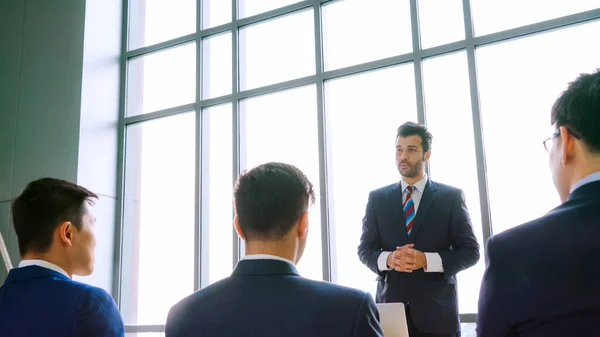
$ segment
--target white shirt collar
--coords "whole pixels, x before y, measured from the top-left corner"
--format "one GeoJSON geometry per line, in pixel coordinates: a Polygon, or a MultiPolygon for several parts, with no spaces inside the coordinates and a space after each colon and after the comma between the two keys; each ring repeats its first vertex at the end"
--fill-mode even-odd
{"type": "Polygon", "coordinates": [[[582,186],[596,181],[600,181],[600,171],[590,174],[587,176],[580,180],[572,186],[571,193],[576,189],[582,186]]]}
{"type": "MultiPolygon", "coordinates": [[[[412,185],[415,188],[419,191],[424,193],[424,189],[427,183],[428,177],[426,173],[425,173],[423,178],[416,183],[412,185]]],[[[402,191],[404,191],[409,184],[403,179],[402,177],[401,182],[402,191]]]]}
{"type": "Polygon", "coordinates": [[[289,263],[293,266],[295,267],[295,264],[291,261],[285,258],[273,255],[267,254],[254,254],[250,255],[247,255],[243,257],[242,256],[242,260],[252,260],[267,259],[283,261],[289,263]]]}
{"type": "Polygon", "coordinates": [[[44,260],[39,260],[31,259],[29,260],[22,260],[19,264],[19,268],[23,267],[32,266],[37,266],[52,270],[62,274],[70,278],[66,272],[60,267],[54,264],[44,260]]]}

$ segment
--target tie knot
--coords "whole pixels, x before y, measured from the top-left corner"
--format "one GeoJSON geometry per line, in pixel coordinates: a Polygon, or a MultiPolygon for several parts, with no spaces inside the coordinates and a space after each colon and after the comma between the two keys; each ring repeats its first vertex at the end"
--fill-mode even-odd
{"type": "Polygon", "coordinates": [[[413,191],[413,187],[412,185],[408,185],[405,190],[407,193],[411,194],[413,191]]]}

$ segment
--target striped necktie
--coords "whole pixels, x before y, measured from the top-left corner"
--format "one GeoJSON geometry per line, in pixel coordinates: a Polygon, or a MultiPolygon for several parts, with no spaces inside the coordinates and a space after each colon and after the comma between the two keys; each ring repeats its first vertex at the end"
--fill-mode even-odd
{"type": "Polygon", "coordinates": [[[403,206],[404,216],[406,227],[407,234],[410,235],[412,228],[415,215],[415,207],[414,202],[412,198],[413,187],[409,185],[405,189],[404,193],[406,193],[406,198],[403,206]]]}

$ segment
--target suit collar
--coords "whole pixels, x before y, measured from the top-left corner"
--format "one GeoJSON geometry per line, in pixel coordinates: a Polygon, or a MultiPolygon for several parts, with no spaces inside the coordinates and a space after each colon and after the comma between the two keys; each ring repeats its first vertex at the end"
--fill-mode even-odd
{"type": "Polygon", "coordinates": [[[576,188],[569,196],[568,199],[569,201],[574,200],[585,198],[600,198],[600,181],[593,181],[576,188]]]}
{"type": "Polygon", "coordinates": [[[283,261],[271,259],[252,259],[250,260],[243,260],[239,261],[232,274],[232,276],[240,276],[277,275],[281,276],[286,275],[299,276],[298,272],[295,266],[290,263],[283,261]]]}
{"type": "MultiPolygon", "coordinates": [[[[426,174],[425,177],[421,180],[412,186],[415,186],[420,190],[423,192],[427,189],[432,189],[430,190],[435,191],[437,190],[436,183],[431,180],[426,174]]],[[[404,191],[404,184],[408,185],[402,180],[397,183],[392,185],[391,184],[390,190],[393,191],[397,190],[404,191]]]]}
{"type": "MultiPolygon", "coordinates": [[[[428,182],[428,177],[426,173],[423,178],[416,183],[412,185],[414,188],[422,192],[423,192],[428,182]]],[[[400,187],[403,192],[409,184],[403,179],[401,179],[399,183],[398,187],[400,187]]]]}
{"type": "Polygon", "coordinates": [[[30,266],[22,267],[12,269],[9,273],[6,279],[5,283],[7,284],[27,281],[35,279],[46,278],[62,279],[70,281],[72,280],[69,277],[59,272],[46,268],[35,265],[30,266]]]}
{"type": "Polygon", "coordinates": [[[34,265],[49,269],[60,273],[68,277],[69,277],[66,271],[59,266],[57,265],[44,260],[30,259],[26,260],[22,260],[19,264],[19,268],[23,267],[32,266],[34,265]]]}

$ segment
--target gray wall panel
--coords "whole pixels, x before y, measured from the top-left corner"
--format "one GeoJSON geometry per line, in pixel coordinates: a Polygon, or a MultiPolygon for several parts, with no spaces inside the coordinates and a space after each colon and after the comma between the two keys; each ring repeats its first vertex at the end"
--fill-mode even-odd
{"type": "Polygon", "coordinates": [[[85,2],[77,0],[66,0],[62,1],[28,1],[25,5],[25,16],[20,88],[18,107],[17,131],[12,193],[13,197],[19,194],[28,182],[42,176],[51,176],[76,182],[79,129],[79,121],[85,2]]]}
{"type": "Polygon", "coordinates": [[[17,116],[17,112],[21,59],[21,50],[23,34],[24,0],[2,0],[0,4],[0,82],[0,201],[10,200],[13,171],[15,138],[17,116]]]}

